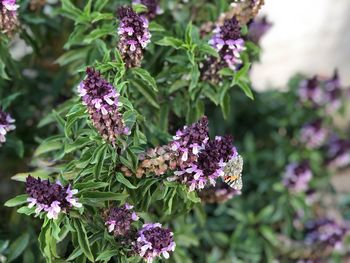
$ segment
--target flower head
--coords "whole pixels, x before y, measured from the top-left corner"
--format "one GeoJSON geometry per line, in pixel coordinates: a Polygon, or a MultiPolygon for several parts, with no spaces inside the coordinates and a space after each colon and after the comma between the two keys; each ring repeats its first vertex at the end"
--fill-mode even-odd
{"type": "Polygon", "coordinates": [[[322,127],[322,119],[318,119],[314,121],[303,126],[301,130],[301,142],[305,144],[307,148],[312,149],[318,148],[323,145],[326,140],[328,135],[328,131],[326,128],[322,127]]]}
{"type": "Polygon", "coordinates": [[[6,141],[6,137],[5,137],[8,132],[15,129],[15,125],[13,124],[15,121],[15,120],[11,118],[11,116],[0,109],[0,146],[1,148],[1,144],[5,142],[6,141]]]}
{"type": "Polygon", "coordinates": [[[118,46],[119,51],[120,51],[124,61],[128,67],[137,67],[141,65],[141,61],[143,57],[143,50],[150,42],[151,35],[148,28],[148,20],[143,16],[141,16],[136,13],[129,7],[122,7],[118,9],[118,17],[120,20],[120,22],[118,30],[118,34],[120,38],[118,46]]]}
{"type": "Polygon", "coordinates": [[[159,0],[133,0],[132,3],[135,4],[142,4],[148,8],[147,12],[140,14],[151,20],[152,19],[153,19],[159,14],[162,12],[159,5],[159,0]]]}
{"type": "Polygon", "coordinates": [[[124,206],[110,208],[107,212],[106,219],[106,223],[105,223],[108,228],[108,232],[113,232],[114,236],[124,236],[130,231],[132,222],[138,220],[139,218],[136,213],[132,210],[133,208],[134,207],[128,204],[122,205],[124,206]]]}
{"type": "Polygon", "coordinates": [[[190,191],[197,189],[203,189],[207,185],[215,185],[218,178],[224,176],[224,168],[228,161],[234,157],[237,153],[236,148],[232,145],[232,141],[233,141],[231,136],[226,136],[224,137],[216,137],[215,140],[211,140],[206,143],[203,150],[199,151],[197,160],[189,164],[188,167],[175,172],[175,175],[179,177],[179,180],[188,185],[190,191]]]}
{"type": "Polygon", "coordinates": [[[327,160],[328,164],[336,167],[337,168],[341,168],[349,165],[350,163],[350,141],[345,139],[340,138],[336,136],[332,136],[327,146],[327,160]]]}
{"type": "Polygon", "coordinates": [[[283,184],[289,189],[295,192],[299,192],[306,191],[308,188],[308,184],[309,182],[312,178],[312,173],[307,162],[302,162],[304,163],[292,163],[287,166],[285,174],[283,180],[283,184]]]}
{"type": "Polygon", "coordinates": [[[62,186],[60,182],[50,183],[49,180],[41,180],[40,178],[36,179],[32,176],[28,176],[26,180],[26,192],[29,196],[27,200],[29,203],[28,207],[31,208],[36,206],[35,212],[38,214],[43,211],[47,213],[47,217],[50,219],[57,219],[60,212],[68,212],[73,206],[79,208],[83,205],[77,201],[79,200],[73,196],[79,191],[72,189],[70,185],[62,186]]]}
{"type": "Polygon", "coordinates": [[[79,84],[78,91],[79,95],[82,97],[83,103],[87,106],[90,117],[95,127],[104,139],[109,141],[114,144],[116,138],[120,135],[128,135],[131,131],[126,127],[122,118],[122,114],[118,111],[121,105],[119,102],[119,94],[112,85],[103,78],[99,72],[91,68],[87,68],[86,72],[88,77],[79,84]]]}
{"type": "Polygon", "coordinates": [[[135,252],[145,259],[146,263],[150,263],[157,257],[163,256],[165,259],[169,258],[169,252],[174,251],[176,246],[173,238],[173,234],[169,229],[163,228],[161,224],[156,223],[154,224],[144,224],[142,228],[138,233],[136,241],[134,242],[134,246],[135,252]]]}
{"type": "Polygon", "coordinates": [[[306,224],[306,233],[305,242],[310,245],[316,244],[321,246],[325,249],[326,248],[330,248],[338,250],[342,248],[344,237],[346,236],[348,229],[344,226],[336,222],[335,220],[327,218],[322,218],[324,219],[320,219],[313,221],[311,221],[306,224]]]}
{"type": "Polygon", "coordinates": [[[248,28],[249,30],[248,35],[248,39],[253,42],[257,44],[259,44],[260,41],[263,36],[269,31],[272,26],[272,22],[271,24],[267,19],[265,15],[264,17],[255,19],[250,23],[249,24],[248,28]]]}
{"type": "Polygon", "coordinates": [[[320,83],[317,77],[317,76],[313,77],[313,78],[302,81],[298,91],[299,98],[302,103],[308,103],[312,105],[313,106],[319,106],[323,104],[324,102],[324,92],[321,87],[320,83]]]}
{"type": "Polygon", "coordinates": [[[0,32],[1,32],[10,36],[14,33],[17,28],[19,24],[17,14],[17,10],[20,6],[16,4],[16,0],[0,0],[0,32]]]}

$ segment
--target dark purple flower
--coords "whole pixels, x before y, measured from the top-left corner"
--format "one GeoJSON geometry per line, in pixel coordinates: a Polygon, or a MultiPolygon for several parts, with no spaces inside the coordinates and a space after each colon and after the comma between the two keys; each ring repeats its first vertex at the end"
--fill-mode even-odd
{"type": "Polygon", "coordinates": [[[15,120],[11,118],[11,116],[0,109],[0,147],[6,140],[6,134],[10,131],[15,129],[15,125],[13,124],[15,121],[15,120]]]}
{"type": "Polygon", "coordinates": [[[235,196],[241,195],[241,191],[233,188],[228,185],[221,180],[218,180],[215,185],[216,186],[212,186],[206,187],[198,193],[200,198],[201,198],[202,202],[209,203],[223,203],[231,199],[235,196]]]}
{"type": "Polygon", "coordinates": [[[144,13],[142,13],[140,14],[151,20],[155,18],[156,16],[162,12],[159,5],[159,0],[133,0],[132,3],[135,4],[141,4],[147,7],[148,11],[144,13]]]}
{"type": "Polygon", "coordinates": [[[261,38],[269,31],[272,26],[272,22],[271,24],[267,19],[265,15],[264,17],[255,19],[250,23],[249,24],[248,28],[249,30],[248,35],[248,39],[253,42],[257,44],[259,44],[261,38]]]}
{"type": "Polygon", "coordinates": [[[231,68],[232,70],[236,70],[237,66],[242,63],[240,53],[245,49],[244,45],[244,41],[241,37],[240,32],[240,27],[237,20],[234,16],[232,19],[225,20],[222,26],[218,27],[214,30],[214,34],[209,42],[209,44],[215,48],[219,53],[221,60],[226,62],[225,66],[231,68]]]}
{"type": "Polygon", "coordinates": [[[308,184],[309,182],[312,178],[312,173],[309,166],[307,162],[303,162],[299,164],[297,163],[292,163],[287,166],[285,174],[283,180],[283,184],[289,189],[295,192],[299,192],[306,191],[308,188],[308,184]]]}
{"type": "Polygon", "coordinates": [[[16,0],[0,0],[0,32],[1,32],[10,36],[11,36],[18,26],[19,22],[18,23],[17,11],[18,7],[19,9],[19,5],[16,4],[16,0]]]}
{"type": "Polygon", "coordinates": [[[118,9],[118,17],[120,21],[118,30],[119,40],[118,48],[124,61],[128,67],[137,67],[141,65],[141,61],[143,57],[143,50],[150,42],[151,35],[148,28],[148,20],[143,16],[141,16],[136,13],[129,7],[122,7],[118,9]]]}
{"type": "Polygon", "coordinates": [[[314,121],[303,126],[301,130],[300,138],[301,142],[305,144],[307,148],[311,149],[315,149],[318,148],[324,144],[327,138],[328,134],[328,129],[324,128],[322,125],[322,119],[318,119],[314,121]]]}
{"type": "Polygon", "coordinates": [[[175,174],[181,181],[189,186],[189,190],[192,191],[196,189],[203,189],[207,185],[215,185],[217,179],[224,176],[224,170],[226,163],[237,155],[236,148],[232,145],[233,141],[231,136],[219,137],[218,135],[215,140],[211,140],[206,143],[203,149],[199,151],[197,160],[189,164],[187,168],[176,171],[175,174]]]}
{"type": "Polygon", "coordinates": [[[337,168],[341,168],[346,166],[350,164],[350,141],[345,139],[342,139],[336,136],[333,136],[328,143],[327,148],[327,162],[329,165],[334,166],[337,168]]]}
{"type": "Polygon", "coordinates": [[[104,139],[109,141],[114,145],[116,138],[120,135],[128,135],[131,131],[126,127],[122,118],[122,114],[118,111],[121,105],[119,102],[119,94],[113,86],[103,78],[99,72],[91,68],[87,68],[86,72],[88,77],[79,84],[78,89],[79,95],[82,97],[83,103],[87,106],[90,117],[95,127],[104,139]]]}
{"type": "Polygon", "coordinates": [[[128,204],[122,205],[124,206],[110,208],[107,212],[106,221],[105,225],[106,224],[108,228],[108,232],[113,232],[114,236],[123,236],[129,232],[131,228],[131,225],[133,221],[137,221],[139,218],[136,213],[133,210],[132,212],[133,206],[132,206],[128,204]]]}
{"type": "Polygon", "coordinates": [[[173,238],[173,234],[169,229],[163,228],[161,224],[157,223],[153,224],[144,224],[142,228],[138,233],[137,239],[134,243],[135,252],[147,261],[147,263],[151,263],[156,257],[162,256],[167,259],[169,258],[169,252],[174,251],[176,246],[173,238]]]}
{"type": "Polygon", "coordinates": [[[324,82],[325,90],[324,98],[326,106],[327,111],[331,113],[337,111],[341,106],[341,99],[342,93],[340,81],[337,70],[336,72],[335,70],[333,77],[331,79],[327,80],[324,82]]]}
{"type": "Polygon", "coordinates": [[[323,104],[324,102],[324,92],[321,87],[318,79],[316,75],[315,77],[302,81],[299,88],[298,93],[300,101],[304,103],[309,103],[313,106],[319,106],[323,104]]]}
{"type": "Polygon", "coordinates": [[[338,223],[332,219],[326,218],[322,218],[324,219],[320,219],[313,221],[311,221],[306,224],[306,233],[305,242],[310,245],[319,245],[324,248],[330,248],[338,250],[342,248],[344,237],[346,236],[348,229],[344,226],[338,223]]]}
{"type": "Polygon", "coordinates": [[[72,189],[70,185],[64,186],[63,187],[59,181],[55,183],[50,183],[49,180],[41,180],[40,178],[36,179],[30,176],[28,176],[25,183],[26,192],[29,196],[27,200],[29,203],[28,207],[31,208],[36,206],[35,212],[38,214],[42,211],[47,212],[47,217],[50,219],[57,219],[60,212],[66,212],[73,207],[79,208],[83,205],[77,201],[79,200],[73,196],[78,192],[78,190],[72,189]]]}

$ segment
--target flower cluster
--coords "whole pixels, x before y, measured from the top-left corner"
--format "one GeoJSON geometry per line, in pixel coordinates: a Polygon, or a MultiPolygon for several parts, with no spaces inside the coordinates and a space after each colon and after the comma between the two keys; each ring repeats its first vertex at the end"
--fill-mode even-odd
{"type": "Polygon", "coordinates": [[[133,210],[132,212],[133,206],[132,206],[128,204],[122,205],[124,206],[110,208],[106,213],[106,223],[105,223],[108,228],[108,232],[113,232],[114,236],[124,236],[130,231],[132,222],[138,220],[139,218],[136,213],[133,210]]]}
{"type": "Polygon", "coordinates": [[[15,129],[15,125],[13,124],[15,121],[15,120],[11,118],[11,116],[0,109],[0,145],[6,141],[6,134],[10,131],[15,129]]]}
{"type": "Polygon", "coordinates": [[[323,104],[324,100],[324,94],[317,76],[314,77],[303,81],[302,81],[298,91],[299,98],[302,103],[308,103],[312,105],[313,106],[319,106],[323,104]]]}
{"type": "Polygon", "coordinates": [[[81,82],[78,87],[78,94],[82,97],[83,103],[87,106],[89,114],[93,124],[104,139],[109,141],[114,145],[117,136],[130,133],[129,129],[125,126],[122,115],[119,111],[120,104],[118,98],[119,98],[119,94],[112,85],[103,78],[99,72],[91,68],[87,68],[86,72],[87,74],[86,79],[81,82]]]}
{"type": "Polygon", "coordinates": [[[311,149],[315,149],[318,148],[324,144],[327,138],[328,134],[328,129],[324,128],[322,125],[322,119],[318,119],[314,121],[303,126],[301,130],[301,142],[305,144],[307,148],[311,149]]]}
{"type": "Polygon", "coordinates": [[[324,99],[326,106],[327,111],[330,112],[334,112],[338,110],[341,106],[341,101],[342,91],[339,77],[337,71],[335,71],[333,77],[325,81],[324,84],[325,89],[324,92],[324,99]]]}
{"type": "Polygon", "coordinates": [[[338,224],[337,222],[332,219],[326,218],[321,219],[309,222],[306,225],[306,235],[305,240],[306,244],[313,245],[319,245],[325,249],[327,248],[336,249],[336,250],[341,248],[343,244],[344,237],[346,236],[348,229],[342,225],[338,224]]]}
{"type": "Polygon", "coordinates": [[[122,7],[118,9],[118,17],[120,20],[119,28],[118,29],[119,41],[118,48],[125,63],[127,67],[136,67],[140,66],[143,56],[143,50],[150,42],[151,35],[148,28],[148,22],[147,18],[136,13],[129,7],[122,7]]]}
{"type": "Polygon", "coordinates": [[[176,171],[175,174],[178,178],[178,179],[189,186],[189,190],[192,191],[196,189],[203,189],[207,185],[211,185],[215,186],[217,179],[224,176],[224,170],[225,166],[230,159],[234,158],[237,154],[236,148],[232,146],[233,141],[231,136],[220,137],[218,136],[213,140],[209,140],[205,145],[203,150],[198,153],[198,157],[196,161],[189,164],[187,168],[176,171]]]}
{"type": "Polygon", "coordinates": [[[16,4],[16,0],[0,0],[0,32],[1,32],[10,36],[14,33],[17,28],[19,24],[17,14],[17,10],[20,6],[16,4]]]}
{"type": "Polygon", "coordinates": [[[176,245],[173,238],[173,233],[169,229],[163,228],[161,224],[156,223],[154,224],[144,224],[141,230],[138,232],[136,241],[134,243],[134,248],[137,254],[145,259],[149,263],[150,263],[157,257],[163,256],[165,259],[169,258],[169,252],[174,251],[176,245]]]}
{"type": "Polygon", "coordinates": [[[245,50],[244,41],[240,34],[240,26],[236,18],[232,17],[233,18],[225,20],[222,26],[218,26],[213,32],[214,33],[212,37],[209,41],[209,44],[219,52],[219,58],[211,57],[205,62],[201,69],[202,73],[202,78],[205,80],[209,80],[215,83],[219,81],[218,71],[223,68],[228,67],[232,69],[232,70],[236,70],[238,66],[242,64],[241,55],[240,55],[243,50],[245,50]]]}
{"type": "Polygon", "coordinates": [[[35,212],[38,214],[42,211],[47,212],[47,217],[50,219],[57,219],[60,212],[66,212],[73,207],[79,208],[83,205],[77,201],[79,200],[73,196],[78,192],[76,189],[71,189],[71,185],[64,186],[58,181],[55,183],[50,183],[49,180],[41,180],[40,178],[36,179],[31,176],[28,176],[25,183],[26,192],[29,196],[27,200],[29,203],[28,207],[31,208],[36,206],[35,212]]]}
{"type": "Polygon", "coordinates": [[[283,184],[289,189],[295,192],[307,191],[308,187],[308,183],[312,178],[312,173],[309,166],[307,162],[303,162],[301,163],[292,163],[287,166],[285,174],[283,180],[283,184]]]}
{"type": "Polygon", "coordinates": [[[337,168],[341,168],[346,166],[350,164],[350,141],[348,140],[339,138],[335,136],[331,136],[333,137],[329,140],[327,147],[327,161],[329,165],[334,166],[337,168]]]}
{"type": "Polygon", "coordinates": [[[215,186],[212,186],[206,187],[201,191],[199,192],[199,196],[204,203],[223,203],[231,199],[235,196],[241,195],[241,191],[235,189],[231,187],[227,184],[220,180],[216,182],[215,186]]]}
{"type": "Polygon", "coordinates": [[[271,24],[267,19],[265,15],[264,17],[255,19],[250,22],[248,26],[249,31],[248,32],[248,39],[256,44],[259,44],[261,38],[269,31],[272,26],[272,22],[271,24]]]}
{"type": "Polygon", "coordinates": [[[147,7],[147,12],[140,14],[151,20],[153,19],[162,12],[159,5],[159,0],[133,0],[132,3],[135,4],[141,4],[147,7]]]}

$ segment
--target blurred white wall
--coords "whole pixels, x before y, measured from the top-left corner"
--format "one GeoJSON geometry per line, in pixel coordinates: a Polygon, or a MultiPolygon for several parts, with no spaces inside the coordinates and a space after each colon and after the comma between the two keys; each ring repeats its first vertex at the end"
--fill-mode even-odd
{"type": "Polygon", "coordinates": [[[269,20],[274,24],[271,30],[266,34],[261,43],[263,50],[260,64],[256,64],[253,68],[252,76],[254,85],[258,90],[262,90],[268,87],[276,87],[283,88],[290,76],[298,72],[306,73],[311,75],[317,73],[323,75],[331,75],[335,67],[339,69],[342,82],[346,85],[350,85],[350,0],[265,0],[266,3],[261,12],[261,15],[267,15],[269,20]]]}

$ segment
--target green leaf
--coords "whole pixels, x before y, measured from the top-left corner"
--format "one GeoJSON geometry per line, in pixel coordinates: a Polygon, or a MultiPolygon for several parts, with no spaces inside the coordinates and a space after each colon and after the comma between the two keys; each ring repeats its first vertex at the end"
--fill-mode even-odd
{"type": "Polygon", "coordinates": [[[156,42],[157,45],[164,46],[170,46],[176,49],[178,49],[182,47],[183,41],[179,39],[172,37],[164,37],[164,38],[156,42]]]}
{"type": "Polygon", "coordinates": [[[97,151],[95,158],[97,161],[94,167],[93,173],[95,177],[95,178],[99,178],[100,175],[103,167],[103,165],[106,159],[106,155],[108,151],[108,146],[109,145],[105,144],[97,151]]]}
{"type": "Polygon", "coordinates": [[[150,104],[156,108],[159,109],[159,106],[157,101],[156,94],[155,94],[153,89],[151,89],[147,86],[142,85],[144,84],[139,83],[136,81],[132,81],[132,85],[139,91],[150,104]]]}
{"type": "Polygon", "coordinates": [[[121,201],[125,199],[128,195],[123,193],[105,192],[101,192],[93,191],[95,192],[89,191],[82,193],[82,197],[85,199],[89,199],[92,201],[96,201],[100,202],[105,201],[113,201],[111,200],[117,201],[121,201]]]}
{"type": "Polygon", "coordinates": [[[75,228],[77,232],[78,242],[80,247],[84,254],[90,261],[94,262],[94,258],[92,253],[88,238],[87,233],[83,224],[77,219],[76,218],[73,222],[74,228],[75,228]]]}
{"type": "Polygon", "coordinates": [[[139,187],[132,185],[134,184],[131,184],[129,180],[126,179],[122,173],[117,173],[116,176],[117,181],[121,183],[127,187],[131,189],[136,189],[139,187]]]}
{"type": "Polygon", "coordinates": [[[248,84],[242,81],[238,81],[238,83],[237,83],[240,88],[242,89],[246,96],[253,100],[254,100],[254,96],[251,89],[250,88],[248,84]]]}
{"type": "Polygon", "coordinates": [[[18,196],[17,196],[7,201],[4,205],[4,206],[9,207],[13,207],[24,204],[24,203],[28,203],[27,202],[28,195],[27,194],[23,194],[18,196]]]}
{"type": "Polygon", "coordinates": [[[224,101],[220,104],[224,119],[227,119],[230,113],[231,107],[231,100],[229,92],[227,92],[224,97],[223,100],[224,101]]]}
{"type": "Polygon", "coordinates": [[[10,246],[9,250],[9,254],[7,258],[7,262],[11,262],[20,256],[24,251],[28,245],[29,243],[30,236],[28,233],[24,233],[26,234],[23,234],[14,241],[10,246]]]}
{"type": "Polygon", "coordinates": [[[49,177],[47,176],[51,173],[48,172],[50,171],[39,169],[36,170],[31,172],[25,173],[19,173],[11,177],[11,179],[17,181],[21,182],[25,182],[27,177],[30,175],[31,176],[35,178],[48,179],[49,177]]]}
{"type": "Polygon", "coordinates": [[[165,31],[165,28],[161,25],[153,21],[152,20],[149,24],[149,30],[152,32],[161,32],[165,31]]]}
{"type": "Polygon", "coordinates": [[[190,47],[192,44],[192,28],[193,30],[192,22],[189,22],[186,28],[185,37],[185,41],[190,47]]]}
{"type": "Polygon", "coordinates": [[[93,41],[97,39],[101,38],[108,35],[115,35],[115,29],[113,24],[109,24],[111,25],[105,25],[104,27],[95,29],[94,30],[90,32],[90,34],[85,37],[84,42],[84,43],[89,44],[93,41]]]}
{"type": "Polygon", "coordinates": [[[72,4],[70,0],[61,0],[62,6],[62,8],[60,14],[72,19],[73,20],[75,20],[79,17],[83,15],[83,12],[72,4]]]}
{"type": "Polygon", "coordinates": [[[131,71],[143,81],[146,85],[151,87],[153,90],[157,92],[158,91],[155,79],[152,77],[148,71],[142,68],[139,68],[135,67],[137,68],[132,68],[131,71]]]}
{"type": "Polygon", "coordinates": [[[52,139],[49,138],[41,143],[34,153],[34,156],[38,156],[49,152],[61,149],[63,146],[63,144],[60,138],[56,138],[52,139]]]}
{"type": "Polygon", "coordinates": [[[78,191],[83,191],[93,189],[97,189],[106,187],[110,184],[109,183],[103,182],[98,182],[93,181],[89,182],[77,183],[74,185],[74,188],[80,190],[78,191]]]}
{"type": "Polygon", "coordinates": [[[219,58],[219,55],[216,49],[215,49],[211,46],[207,44],[201,44],[196,47],[196,51],[197,50],[202,53],[218,58],[219,58]]]}
{"type": "Polygon", "coordinates": [[[191,75],[191,80],[189,89],[190,93],[193,89],[195,89],[198,83],[200,75],[200,73],[199,69],[197,65],[196,64],[193,68],[192,66],[191,75]]]}
{"type": "Polygon", "coordinates": [[[35,209],[34,207],[32,208],[26,207],[28,206],[24,206],[22,207],[18,209],[17,208],[17,213],[22,214],[28,215],[28,216],[34,213],[35,213],[35,209]]]}
{"type": "Polygon", "coordinates": [[[73,251],[69,256],[67,259],[67,261],[72,261],[83,254],[83,252],[80,247],[76,247],[73,251]]]}
{"type": "Polygon", "coordinates": [[[148,10],[148,9],[145,5],[137,3],[133,3],[132,5],[132,9],[137,13],[141,13],[149,11],[148,10]]]}
{"type": "Polygon", "coordinates": [[[95,259],[98,261],[108,261],[106,262],[110,261],[110,259],[114,256],[118,255],[119,253],[119,251],[115,249],[110,249],[112,250],[106,250],[99,254],[99,256],[95,259]]]}
{"type": "Polygon", "coordinates": [[[261,235],[262,233],[263,237],[267,239],[271,244],[277,246],[279,242],[275,234],[271,228],[267,226],[263,225],[259,228],[261,235]]]}

